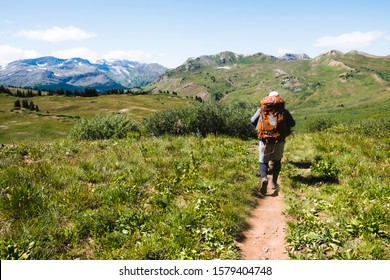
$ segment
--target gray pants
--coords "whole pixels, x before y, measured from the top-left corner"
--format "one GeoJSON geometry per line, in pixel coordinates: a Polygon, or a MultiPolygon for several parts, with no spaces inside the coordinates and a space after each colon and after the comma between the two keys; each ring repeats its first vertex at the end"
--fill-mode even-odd
{"type": "Polygon", "coordinates": [[[284,146],[285,142],[284,141],[276,143],[266,143],[266,144],[261,141],[259,141],[259,162],[262,163],[267,163],[271,160],[275,161],[279,161],[282,159],[284,150],[284,146]]]}
{"type": "Polygon", "coordinates": [[[259,167],[260,177],[267,177],[268,165],[269,161],[273,160],[272,178],[272,182],[276,185],[279,174],[281,170],[281,160],[283,156],[284,148],[284,141],[276,143],[264,143],[261,141],[259,141],[259,167]]]}

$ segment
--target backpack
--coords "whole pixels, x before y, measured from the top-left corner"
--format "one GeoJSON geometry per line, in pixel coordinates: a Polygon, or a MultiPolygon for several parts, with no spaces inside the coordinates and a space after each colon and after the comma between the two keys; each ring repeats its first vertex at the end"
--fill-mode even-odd
{"type": "Polygon", "coordinates": [[[258,138],[264,141],[269,142],[278,142],[283,140],[288,135],[288,131],[286,121],[284,115],[284,107],[285,103],[283,99],[279,96],[267,96],[261,100],[260,104],[261,114],[259,118],[258,129],[258,138]]]}

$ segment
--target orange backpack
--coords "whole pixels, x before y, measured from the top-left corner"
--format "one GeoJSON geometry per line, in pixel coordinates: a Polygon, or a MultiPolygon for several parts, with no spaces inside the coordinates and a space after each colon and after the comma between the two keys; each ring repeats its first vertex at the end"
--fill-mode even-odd
{"type": "Polygon", "coordinates": [[[260,104],[261,114],[259,118],[258,131],[258,138],[264,141],[269,142],[278,142],[284,139],[287,135],[287,127],[285,119],[283,114],[285,102],[280,96],[267,96],[261,100],[260,104]]]}

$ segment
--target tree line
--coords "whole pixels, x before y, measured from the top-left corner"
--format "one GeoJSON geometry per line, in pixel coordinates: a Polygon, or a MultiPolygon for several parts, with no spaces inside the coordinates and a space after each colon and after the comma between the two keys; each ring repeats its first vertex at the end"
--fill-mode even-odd
{"type": "Polygon", "coordinates": [[[13,90],[9,89],[13,87],[5,87],[1,85],[0,86],[0,93],[4,93],[9,95],[12,96],[22,98],[28,98],[38,96],[42,96],[42,92],[45,91],[49,96],[52,95],[78,96],[84,97],[88,97],[99,96],[98,91],[94,88],[85,88],[85,89],[81,91],[77,90],[77,89],[73,91],[69,90],[65,90],[61,88],[54,90],[44,90],[36,89],[38,90],[28,89],[24,90],[17,88],[18,89],[11,91],[13,90]]]}
{"type": "Polygon", "coordinates": [[[85,88],[82,90],[74,89],[76,90],[71,90],[67,89],[59,88],[55,90],[33,89],[25,89],[16,88],[16,90],[10,90],[15,88],[10,86],[6,87],[0,84],[0,93],[8,94],[8,95],[21,98],[29,98],[37,96],[42,96],[44,91],[46,95],[52,96],[50,95],[72,96],[87,97],[95,97],[101,95],[120,95],[124,94],[139,95],[146,94],[148,93],[139,88],[127,89],[110,89],[101,93],[95,88],[85,88]]]}
{"type": "Polygon", "coordinates": [[[34,111],[39,112],[39,106],[33,103],[35,102],[31,101],[29,102],[27,101],[29,100],[23,99],[21,103],[19,99],[14,102],[14,109],[18,109],[22,108],[27,109],[31,111],[34,111]]]}
{"type": "Polygon", "coordinates": [[[5,87],[1,85],[0,86],[0,93],[2,93],[17,97],[22,98],[27,98],[37,96],[42,96],[42,91],[40,90],[35,90],[29,89],[25,90],[17,89],[17,90],[13,92],[10,88],[11,87],[5,87]]]}

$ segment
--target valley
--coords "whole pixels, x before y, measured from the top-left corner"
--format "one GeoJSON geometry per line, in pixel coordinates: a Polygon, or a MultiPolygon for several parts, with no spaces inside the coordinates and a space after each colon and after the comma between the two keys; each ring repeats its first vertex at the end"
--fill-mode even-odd
{"type": "Polygon", "coordinates": [[[302,56],[290,56],[280,59],[259,53],[252,56],[241,56],[228,52],[189,60],[179,68],[169,70],[160,78],[140,89],[144,94],[115,94],[81,97],[50,94],[43,92],[41,96],[19,97],[0,92],[0,259],[196,259],[241,259],[245,257],[237,244],[245,241],[245,232],[249,230],[248,218],[259,202],[259,178],[257,174],[257,140],[248,119],[257,108],[260,99],[272,89],[279,91],[297,122],[297,126],[287,141],[281,178],[282,212],[286,219],[284,258],[313,260],[332,259],[365,260],[385,260],[390,258],[389,235],[390,179],[389,175],[390,143],[390,70],[389,57],[378,58],[356,52],[344,54],[333,51],[313,59],[302,56]],[[39,111],[14,107],[15,101],[24,99],[39,106],[39,111]],[[99,132],[100,138],[95,138],[94,132],[99,132]]]}

